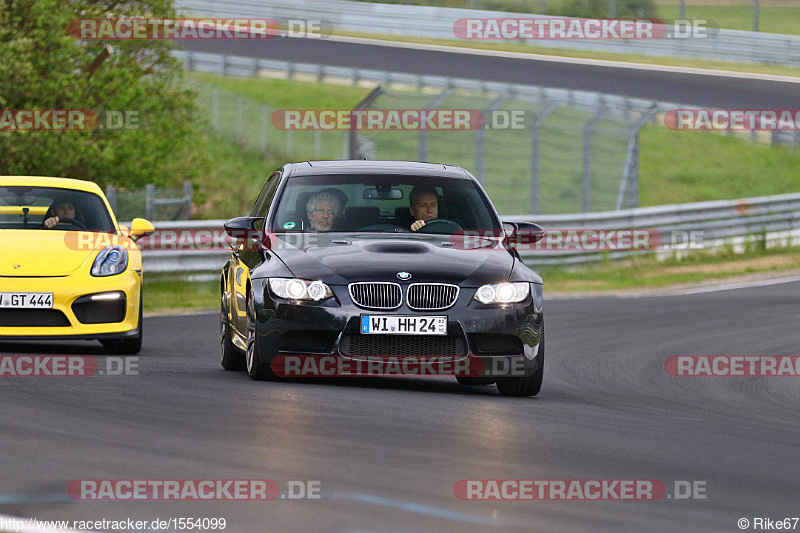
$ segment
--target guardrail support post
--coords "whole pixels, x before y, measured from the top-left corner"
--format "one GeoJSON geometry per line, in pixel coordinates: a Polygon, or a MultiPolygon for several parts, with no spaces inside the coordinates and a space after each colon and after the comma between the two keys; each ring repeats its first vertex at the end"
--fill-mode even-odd
{"type": "Polygon", "coordinates": [[[151,183],[145,185],[145,218],[153,221],[154,217],[155,185],[151,183]]]}

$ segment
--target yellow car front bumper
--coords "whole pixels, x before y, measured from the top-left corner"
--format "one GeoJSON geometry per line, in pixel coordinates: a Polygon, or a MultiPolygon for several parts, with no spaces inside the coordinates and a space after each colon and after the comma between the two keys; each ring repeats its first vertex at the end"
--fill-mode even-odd
{"type": "Polygon", "coordinates": [[[120,339],[137,335],[141,311],[140,301],[142,282],[141,270],[137,271],[129,269],[118,275],[102,277],[92,277],[85,268],[80,268],[65,277],[0,277],[0,292],[53,293],[53,310],[38,310],[0,309],[0,341],[43,338],[58,339],[120,339]],[[105,293],[124,293],[124,306],[120,302],[115,305],[107,300],[89,301],[85,297],[105,293]],[[94,305],[106,306],[90,308],[94,305]],[[81,301],[86,303],[81,307],[81,301]]]}

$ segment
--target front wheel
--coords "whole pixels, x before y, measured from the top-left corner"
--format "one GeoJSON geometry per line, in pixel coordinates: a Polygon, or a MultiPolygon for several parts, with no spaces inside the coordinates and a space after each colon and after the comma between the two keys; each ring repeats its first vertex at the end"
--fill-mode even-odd
{"type": "Polygon", "coordinates": [[[220,361],[221,365],[225,370],[234,371],[246,370],[245,358],[239,349],[236,348],[231,339],[231,330],[228,318],[227,308],[224,295],[220,305],[220,361]]]}
{"type": "Polygon", "coordinates": [[[246,355],[246,367],[248,374],[252,379],[262,381],[276,378],[269,365],[261,362],[258,350],[256,335],[256,322],[254,298],[251,291],[248,295],[246,309],[246,342],[247,346],[246,355]]]}
{"type": "Polygon", "coordinates": [[[509,377],[497,378],[497,386],[499,393],[503,396],[523,397],[536,396],[540,391],[543,380],[545,351],[544,334],[544,329],[543,327],[537,356],[538,367],[535,373],[529,376],[523,377],[509,377]]]}

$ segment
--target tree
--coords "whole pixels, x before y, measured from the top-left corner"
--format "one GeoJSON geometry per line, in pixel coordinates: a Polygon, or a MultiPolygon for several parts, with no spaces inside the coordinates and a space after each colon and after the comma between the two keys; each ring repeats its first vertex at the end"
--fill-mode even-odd
{"type": "MultiPolygon", "coordinates": [[[[125,186],[140,186],[147,182],[162,183],[179,181],[189,176],[174,176],[175,160],[189,146],[196,131],[193,115],[196,94],[185,87],[181,62],[170,56],[173,42],[154,40],[98,41],[74,39],[66,31],[71,20],[79,18],[177,17],[170,0],[108,0],[97,2],[70,0],[0,0],[0,109],[26,109],[95,110],[102,117],[105,110],[126,112],[138,118],[138,129],[75,131],[0,131],[0,174],[66,176],[125,186]]],[[[187,172],[190,176],[198,168],[187,161],[187,172]]]]}

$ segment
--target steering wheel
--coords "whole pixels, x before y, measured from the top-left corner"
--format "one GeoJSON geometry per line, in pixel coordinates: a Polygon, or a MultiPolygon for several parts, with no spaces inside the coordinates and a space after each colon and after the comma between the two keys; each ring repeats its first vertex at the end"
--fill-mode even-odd
{"type": "Polygon", "coordinates": [[[418,229],[417,232],[439,234],[449,234],[462,229],[460,225],[452,220],[440,218],[436,218],[426,221],[425,220],[425,225],[418,229]]]}
{"type": "Polygon", "coordinates": [[[68,224],[76,226],[81,229],[85,230],[87,229],[84,223],[81,222],[76,219],[72,218],[65,217],[63,218],[59,218],[59,222],[56,227],[64,224],[68,224]]]}

